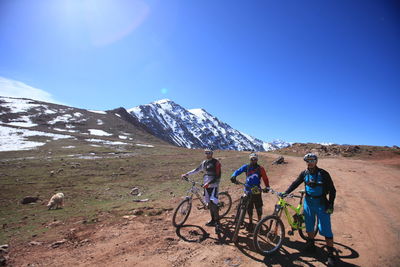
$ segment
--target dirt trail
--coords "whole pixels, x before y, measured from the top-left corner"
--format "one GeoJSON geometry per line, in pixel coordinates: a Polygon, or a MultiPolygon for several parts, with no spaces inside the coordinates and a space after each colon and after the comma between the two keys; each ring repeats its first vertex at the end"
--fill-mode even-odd
{"type": "MultiPolygon", "coordinates": [[[[235,246],[228,240],[233,229],[231,216],[222,220],[225,238],[219,241],[212,228],[203,226],[209,218],[208,212],[194,209],[185,227],[177,231],[171,224],[172,211],[158,216],[150,217],[140,216],[117,223],[99,224],[78,228],[70,241],[57,248],[48,248],[49,243],[35,246],[24,244],[11,248],[10,261],[13,266],[228,266],[232,267],[243,266],[326,266],[322,238],[317,243],[319,248],[314,256],[305,256],[299,251],[305,243],[297,234],[287,237],[281,250],[277,254],[265,258],[254,251],[251,238],[244,230],[240,234],[239,245],[235,246]]],[[[400,169],[381,162],[365,161],[340,158],[329,158],[320,160],[319,166],[330,172],[337,190],[337,195],[332,222],[339,259],[338,266],[400,266],[399,246],[400,236],[400,169]]],[[[289,164],[276,167],[276,175],[270,178],[272,188],[284,191],[306,165],[299,157],[285,157],[289,164]]],[[[264,215],[271,214],[276,198],[270,194],[264,196],[264,215]]],[[[237,186],[226,188],[233,195],[233,199],[237,200],[241,191],[237,186]]],[[[399,165],[400,158],[385,163],[399,165]]],[[[175,205],[179,199],[171,199],[171,205],[175,205]]]]}

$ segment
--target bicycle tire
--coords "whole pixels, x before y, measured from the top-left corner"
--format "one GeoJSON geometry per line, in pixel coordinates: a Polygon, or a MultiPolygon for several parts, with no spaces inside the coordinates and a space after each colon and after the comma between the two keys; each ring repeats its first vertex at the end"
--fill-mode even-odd
{"type": "Polygon", "coordinates": [[[241,203],[239,207],[238,214],[239,214],[236,220],[234,232],[232,238],[232,242],[236,244],[238,240],[238,234],[240,230],[241,224],[243,223],[246,212],[246,209],[242,202],[241,203]]]}
{"type": "Polygon", "coordinates": [[[234,219],[233,224],[236,225],[237,220],[239,217],[240,209],[242,201],[241,198],[239,202],[239,203],[236,208],[236,213],[234,219]]]}
{"type": "Polygon", "coordinates": [[[218,202],[219,212],[219,217],[222,218],[226,216],[229,212],[231,208],[232,204],[232,200],[230,195],[226,192],[221,192],[218,194],[219,204],[218,202]],[[226,201],[223,201],[223,197],[221,196],[225,196],[226,201]]]}
{"type": "Polygon", "coordinates": [[[189,197],[180,202],[175,210],[172,218],[172,222],[173,226],[178,227],[182,226],[186,221],[191,211],[192,205],[189,197]],[[179,213],[181,208],[183,208],[183,210],[181,211],[183,215],[182,219],[177,219],[177,216],[179,216],[179,213]]]}
{"type": "MultiPolygon", "coordinates": [[[[306,241],[308,240],[308,236],[305,235],[302,229],[302,227],[303,223],[301,223],[300,222],[298,231],[301,238],[306,241]]],[[[314,227],[315,231],[314,229],[314,239],[315,237],[318,233],[319,230],[317,221],[316,219],[316,223],[314,227]]]]}
{"type": "Polygon", "coordinates": [[[277,251],[282,245],[283,241],[285,237],[285,229],[284,225],[282,221],[278,216],[274,215],[269,215],[260,220],[257,225],[254,231],[253,236],[253,242],[254,246],[259,253],[263,255],[268,255],[273,253],[277,251]],[[269,233],[274,226],[275,225],[274,233],[269,233]],[[276,240],[276,237],[280,237],[278,241],[274,243],[274,240],[276,240]],[[263,228],[266,227],[266,230],[263,228]]]}

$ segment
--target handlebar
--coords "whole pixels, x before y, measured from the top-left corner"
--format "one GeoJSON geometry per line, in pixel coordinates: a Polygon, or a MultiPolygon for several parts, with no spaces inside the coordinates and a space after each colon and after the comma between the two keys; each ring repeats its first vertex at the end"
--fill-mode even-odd
{"type": "Polygon", "coordinates": [[[303,196],[305,192],[304,190],[299,191],[300,194],[301,192],[301,196],[293,194],[289,194],[283,197],[279,196],[279,195],[281,192],[276,191],[271,188],[269,190],[270,193],[277,195],[278,198],[301,198],[299,199],[303,198],[303,196]]]}
{"type": "Polygon", "coordinates": [[[188,182],[192,183],[193,186],[197,184],[197,185],[202,186],[203,186],[203,184],[198,182],[191,179],[187,176],[184,176],[182,179],[188,182]]]}

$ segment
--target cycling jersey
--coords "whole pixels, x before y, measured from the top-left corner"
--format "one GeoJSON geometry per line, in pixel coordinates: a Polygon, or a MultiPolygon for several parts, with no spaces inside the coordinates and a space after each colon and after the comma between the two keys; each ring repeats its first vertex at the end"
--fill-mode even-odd
{"type": "Polygon", "coordinates": [[[237,176],[244,172],[246,172],[246,180],[245,187],[244,189],[246,193],[250,193],[251,192],[251,188],[256,187],[260,189],[261,189],[261,177],[266,187],[269,187],[269,180],[265,170],[262,166],[258,165],[245,164],[233,173],[232,176],[237,176]]]}
{"type": "Polygon", "coordinates": [[[321,204],[325,205],[326,208],[333,207],[336,194],[336,190],[333,183],[332,179],[329,173],[323,169],[317,167],[312,173],[308,169],[301,172],[298,177],[288,188],[285,192],[288,194],[297,188],[301,183],[305,184],[306,191],[307,197],[320,198],[319,200],[321,204]]]}
{"type": "Polygon", "coordinates": [[[203,183],[205,184],[209,184],[209,188],[219,187],[218,186],[220,181],[221,173],[221,165],[220,163],[217,159],[213,158],[212,159],[208,159],[203,161],[197,168],[192,170],[187,173],[186,174],[186,175],[190,175],[195,174],[202,171],[204,172],[203,183]]]}
{"type": "Polygon", "coordinates": [[[310,173],[308,170],[304,173],[305,190],[307,195],[307,196],[316,197],[321,197],[323,194],[323,180],[321,172],[310,173]]]}

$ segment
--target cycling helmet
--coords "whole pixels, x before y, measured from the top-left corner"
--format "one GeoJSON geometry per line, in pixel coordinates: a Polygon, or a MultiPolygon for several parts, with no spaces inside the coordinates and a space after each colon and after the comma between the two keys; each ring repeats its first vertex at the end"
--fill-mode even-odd
{"type": "Polygon", "coordinates": [[[308,153],[304,156],[303,160],[304,158],[304,161],[314,160],[317,161],[318,159],[317,155],[313,153],[308,153]]]}
{"type": "Polygon", "coordinates": [[[207,148],[203,151],[207,154],[213,154],[213,150],[209,148],[207,148]]]}
{"type": "Polygon", "coordinates": [[[258,155],[255,153],[251,153],[249,156],[249,158],[250,160],[254,158],[258,160],[258,155]]]}

